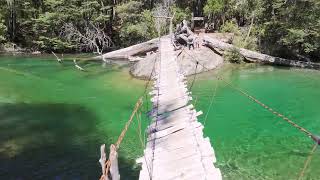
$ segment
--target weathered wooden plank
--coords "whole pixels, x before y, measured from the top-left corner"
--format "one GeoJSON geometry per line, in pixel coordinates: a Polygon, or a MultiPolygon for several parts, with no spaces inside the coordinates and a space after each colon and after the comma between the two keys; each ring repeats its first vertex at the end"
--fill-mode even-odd
{"type": "Polygon", "coordinates": [[[203,137],[203,125],[197,121],[197,116],[201,115],[202,111],[197,112],[191,104],[188,104],[191,99],[190,92],[188,92],[184,76],[178,68],[175,58],[176,55],[170,43],[170,39],[162,39],[160,45],[161,61],[156,63],[156,71],[154,89],[149,93],[154,97],[150,98],[153,103],[153,109],[149,113],[153,121],[148,128],[148,135],[147,144],[144,153],[144,157],[136,161],[142,163],[142,167],[139,178],[140,180],[187,179],[209,179],[218,180],[222,179],[221,174],[219,169],[215,168],[213,163],[216,161],[214,152],[209,139],[203,137]]]}

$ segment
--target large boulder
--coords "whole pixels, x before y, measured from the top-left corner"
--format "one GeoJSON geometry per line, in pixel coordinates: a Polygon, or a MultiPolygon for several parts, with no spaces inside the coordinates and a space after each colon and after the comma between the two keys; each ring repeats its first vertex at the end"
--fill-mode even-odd
{"type": "MultiPolygon", "coordinates": [[[[189,50],[185,48],[176,52],[178,56],[176,60],[177,60],[181,70],[186,76],[214,69],[223,63],[223,58],[219,55],[214,52],[210,49],[206,47],[202,47],[198,48],[189,50]],[[199,62],[198,66],[195,65],[199,62]]],[[[153,69],[155,63],[158,57],[158,53],[154,53],[149,55],[137,62],[131,67],[130,72],[132,76],[142,79],[148,79],[153,69]]]]}
{"type": "Polygon", "coordinates": [[[180,67],[180,70],[187,76],[211,70],[216,68],[222,64],[223,62],[223,58],[219,55],[214,52],[210,49],[205,47],[200,47],[202,48],[198,48],[189,50],[186,47],[178,57],[177,60],[180,67]],[[197,62],[199,63],[197,66],[197,62]]]}
{"type": "Polygon", "coordinates": [[[154,67],[156,59],[157,59],[158,55],[158,53],[154,53],[149,55],[148,55],[144,58],[143,58],[134,64],[130,69],[130,74],[135,77],[142,79],[149,79],[154,67]]]}

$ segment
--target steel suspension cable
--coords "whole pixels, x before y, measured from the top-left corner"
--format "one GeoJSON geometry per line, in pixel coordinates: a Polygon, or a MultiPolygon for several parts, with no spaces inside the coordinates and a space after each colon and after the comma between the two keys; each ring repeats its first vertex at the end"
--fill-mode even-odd
{"type": "Polygon", "coordinates": [[[144,139],[143,141],[142,134],[142,127],[141,120],[142,122],[141,117],[141,111],[140,109],[137,113],[136,117],[137,121],[137,125],[136,130],[140,143],[140,144],[143,150],[145,148],[144,139]]]}
{"type": "Polygon", "coordinates": [[[308,137],[313,139],[316,143],[320,145],[320,141],[319,137],[318,137],[306,129],[300,126],[294,122],[284,115],[273,109],[267,105],[263,103],[256,98],[248,94],[247,92],[240,88],[221,78],[221,80],[225,82],[228,85],[239,92],[253,101],[273,114],[279,117],[287,122],[296,128],[300,131],[307,135],[308,137]]]}
{"type": "MultiPolygon", "coordinates": [[[[144,139],[142,139],[141,120],[141,111],[140,109],[138,113],[137,111],[137,115],[136,118],[137,116],[138,126],[137,133],[139,137],[141,148],[143,149],[145,148],[145,132],[143,137],[144,139]]],[[[152,177],[150,168],[147,162],[147,157],[146,159],[144,152],[143,154],[143,158],[146,163],[146,165],[149,177],[151,179],[150,177],[152,177]]]]}
{"type": "MultiPolygon", "coordinates": [[[[145,85],[144,91],[142,97],[143,95],[147,103],[147,106],[145,111],[144,114],[147,114],[149,107],[147,91],[149,87],[150,83],[155,72],[155,67],[157,62],[159,58],[160,55],[161,57],[160,50],[156,57],[155,61],[153,63],[153,67],[148,79],[148,80],[145,85]]],[[[146,134],[145,132],[143,138],[143,142],[142,144],[141,129],[141,112],[140,110],[140,115],[138,120],[140,121],[140,126],[139,124],[140,131],[139,135],[140,141],[142,147],[145,147],[146,134]]],[[[145,161],[149,177],[150,180],[152,179],[152,167],[149,167],[147,160],[144,153],[143,152],[143,157],[145,161]]],[[[151,122],[151,120],[149,120],[149,122],[148,126],[150,126],[151,122]]],[[[159,39],[159,44],[160,42],[160,37],[159,39]]],[[[147,118],[149,117],[147,116],[146,116],[147,118]]]]}
{"type": "MultiPolygon", "coordinates": [[[[159,63],[158,61],[159,65],[159,69],[158,74],[159,76],[157,80],[159,80],[160,82],[161,77],[162,65],[161,56],[162,58],[161,48],[160,50],[161,46],[161,38],[159,35],[159,63]]],[[[151,179],[149,180],[152,180],[153,169],[153,165],[155,153],[154,151],[155,149],[155,142],[156,138],[153,138],[152,145],[152,158],[151,163],[152,161],[151,170],[151,174],[149,178],[151,179]]],[[[160,88],[157,88],[157,107],[159,107],[160,88]]],[[[156,129],[158,124],[159,108],[157,108],[157,109],[157,116],[155,118],[155,127],[156,129]]]]}
{"type": "Polygon", "coordinates": [[[217,82],[213,93],[211,98],[210,99],[210,103],[207,111],[205,116],[204,123],[204,127],[206,124],[206,122],[210,111],[213,103],[216,96],[217,91],[218,87],[218,82],[217,82]]]}
{"type": "Polygon", "coordinates": [[[199,63],[197,60],[196,65],[194,75],[191,85],[189,89],[190,89],[191,92],[193,87],[193,86],[197,76],[197,68],[199,63]]]}
{"type": "MultiPolygon", "coordinates": [[[[244,90],[234,85],[228,81],[224,80],[222,77],[218,76],[217,78],[223,81],[229,86],[251,100],[267,110],[273,114],[281,118],[293,126],[313,140],[315,143],[309,155],[304,164],[304,166],[298,178],[298,180],[301,180],[304,176],[307,168],[311,162],[313,155],[320,144],[320,138],[304,128],[300,126],[291,120],[287,117],[277,111],[266,105],[260,101],[256,98],[252,96],[244,90]]],[[[203,64],[199,64],[204,68],[208,70],[211,70],[203,65],[203,64]]],[[[190,57],[194,58],[194,57],[187,53],[190,57]]],[[[196,61],[197,63],[198,65],[198,61],[196,61]]]]}
{"type": "MultiPolygon", "coordinates": [[[[119,151],[118,150],[120,147],[120,145],[130,125],[133,120],[133,118],[137,112],[138,110],[141,106],[143,102],[142,99],[142,97],[140,97],[138,101],[137,101],[129,119],[126,123],[124,128],[120,134],[114,146],[115,146],[115,151],[119,151]]],[[[104,174],[107,176],[108,176],[111,164],[111,162],[109,158],[105,165],[106,166],[105,173],[100,177],[100,179],[102,179],[104,178],[104,174]]]]}
{"type": "Polygon", "coordinates": [[[305,172],[307,168],[311,162],[313,155],[315,152],[318,146],[318,144],[314,144],[314,146],[313,146],[311,151],[307,159],[304,164],[304,166],[299,176],[298,180],[301,180],[305,174],[305,172]]]}
{"type": "Polygon", "coordinates": [[[148,99],[147,91],[149,87],[150,83],[152,79],[152,77],[155,71],[155,63],[156,65],[158,55],[157,54],[155,61],[153,62],[153,66],[152,71],[151,71],[147,81],[145,85],[144,90],[142,96],[144,96],[146,103],[147,106],[146,107],[147,110],[144,111],[147,112],[149,108],[149,103],[147,99],[148,99]]]}
{"type": "MultiPolygon", "coordinates": [[[[260,101],[256,98],[252,96],[241,88],[237,87],[220,76],[218,76],[216,77],[224,82],[232,88],[251,100],[267,110],[273,114],[279,117],[293,126],[306,135],[314,141],[319,145],[320,145],[320,138],[312,133],[306,129],[300,126],[291,120],[287,117],[277,111],[266,105],[260,101]]],[[[198,61],[191,55],[187,53],[191,58],[192,56],[192,60],[195,64],[195,61],[205,69],[207,70],[211,70],[205,66],[198,61]]]]}

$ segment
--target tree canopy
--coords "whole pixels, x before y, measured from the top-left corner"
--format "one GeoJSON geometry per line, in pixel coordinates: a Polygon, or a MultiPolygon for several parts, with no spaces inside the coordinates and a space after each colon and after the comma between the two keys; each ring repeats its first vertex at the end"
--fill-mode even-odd
{"type": "MultiPolygon", "coordinates": [[[[163,2],[159,0],[128,0],[124,1],[104,0],[8,0],[0,2],[0,44],[11,42],[33,50],[51,51],[51,50],[68,52],[83,51],[93,51],[98,47],[104,49],[122,47],[138,43],[156,37],[157,33],[154,24],[153,11],[158,4],[163,2]],[[90,41],[92,46],[84,46],[85,38],[69,38],[63,31],[67,24],[71,24],[74,29],[82,34],[99,30],[101,34],[107,36],[112,43],[108,43],[100,37],[92,37],[95,41],[90,41]]],[[[315,0],[202,0],[176,0],[170,10],[175,12],[174,23],[179,23],[184,18],[190,19],[192,13],[196,16],[205,16],[207,23],[214,23],[217,31],[236,33],[234,43],[240,46],[261,51],[273,55],[292,58],[298,58],[306,61],[311,60],[315,61],[320,59],[320,1],[315,0]]]]}

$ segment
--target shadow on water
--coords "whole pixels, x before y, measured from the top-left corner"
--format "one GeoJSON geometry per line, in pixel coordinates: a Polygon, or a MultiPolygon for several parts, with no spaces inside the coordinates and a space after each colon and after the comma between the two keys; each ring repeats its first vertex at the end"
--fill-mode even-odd
{"type": "MultiPolygon", "coordinates": [[[[100,156],[99,148],[101,144],[110,142],[105,142],[108,134],[99,134],[96,127],[98,120],[94,113],[82,106],[71,104],[31,104],[21,103],[19,104],[0,104],[0,179],[98,179],[101,169],[98,160],[100,156]]],[[[138,169],[132,169],[134,162],[123,158],[119,158],[120,172],[122,172],[122,179],[137,179],[138,173],[138,169]]]]}

